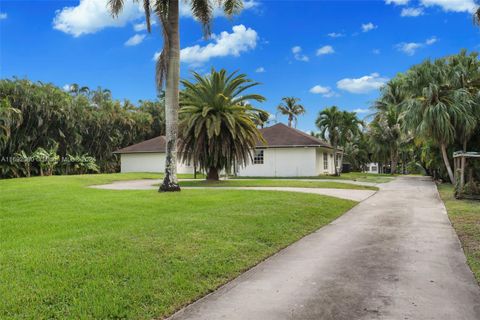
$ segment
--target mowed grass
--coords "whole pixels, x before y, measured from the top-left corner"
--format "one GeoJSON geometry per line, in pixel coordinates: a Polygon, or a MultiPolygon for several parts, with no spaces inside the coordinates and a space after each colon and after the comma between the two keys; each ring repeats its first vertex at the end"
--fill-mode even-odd
{"type": "Polygon", "coordinates": [[[287,187],[310,188],[328,188],[345,189],[368,190],[378,190],[377,187],[366,186],[344,183],[328,181],[286,180],[276,179],[262,179],[248,180],[232,180],[210,181],[205,180],[185,181],[181,181],[179,185],[186,187],[287,187]]]}
{"type": "Polygon", "coordinates": [[[352,180],[361,182],[382,183],[386,183],[391,181],[396,178],[395,177],[394,175],[386,174],[376,174],[368,173],[354,172],[351,172],[347,173],[342,173],[340,177],[332,176],[320,176],[322,180],[323,179],[335,179],[340,178],[338,179],[352,180]]]}
{"type": "Polygon", "coordinates": [[[155,191],[124,191],[91,189],[88,185],[109,183],[113,181],[146,178],[159,178],[158,174],[114,174],[100,175],[27,178],[0,181],[0,319],[144,319],[161,318],[204,295],[286,246],[330,222],[355,205],[355,202],[316,195],[267,191],[198,190],[184,190],[179,193],[159,193],[155,191]]]}
{"type": "Polygon", "coordinates": [[[462,200],[455,199],[452,185],[443,184],[438,186],[438,189],[447,209],[450,220],[458,235],[467,258],[467,261],[479,284],[480,284],[480,201],[462,200]]]}

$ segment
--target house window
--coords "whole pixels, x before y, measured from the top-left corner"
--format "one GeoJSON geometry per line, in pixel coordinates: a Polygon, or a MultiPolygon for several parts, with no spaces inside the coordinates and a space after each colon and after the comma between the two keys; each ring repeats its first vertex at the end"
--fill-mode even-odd
{"type": "Polygon", "coordinates": [[[328,155],[327,153],[323,153],[323,158],[324,170],[328,170],[328,155]]]}
{"type": "Polygon", "coordinates": [[[253,161],[254,164],[264,164],[264,150],[255,150],[255,153],[253,161]]]}
{"type": "Polygon", "coordinates": [[[373,172],[377,172],[378,168],[376,166],[372,166],[374,167],[371,167],[371,171],[373,172]]]}

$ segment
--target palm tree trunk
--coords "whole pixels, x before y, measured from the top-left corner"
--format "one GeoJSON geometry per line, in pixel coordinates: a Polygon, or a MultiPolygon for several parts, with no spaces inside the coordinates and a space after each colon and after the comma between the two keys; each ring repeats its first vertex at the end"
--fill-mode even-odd
{"type": "Polygon", "coordinates": [[[165,175],[163,182],[159,190],[161,192],[176,191],[180,191],[177,176],[177,146],[178,124],[179,94],[180,66],[180,48],[179,25],[179,0],[170,0],[169,5],[168,19],[169,29],[168,40],[169,44],[168,53],[168,65],[166,81],[165,106],[166,130],[166,152],[165,175]]]}
{"type": "Polygon", "coordinates": [[[391,173],[392,175],[396,174],[398,161],[397,156],[395,151],[392,151],[391,154],[391,173]]]}
{"type": "MultiPolygon", "coordinates": [[[[461,160],[461,164],[460,181],[460,185],[462,191],[465,184],[465,173],[466,161],[466,157],[462,157],[461,160]]],[[[463,143],[463,152],[466,153],[467,151],[467,140],[465,139],[463,143]]]]}
{"type": "Polygon", "coordinates": [[[218,168],[212,167],[208,169],[207,180],[216,181],[220,180],[219,179],[219,172],[218,168]]]}
{"type": "Polygon", "coordinates": [[[340,176],[343,171],[343,164],[344,152],[343,150],[340,154],[339,172],[339,174],[340,176]]]}
{"type": "Polygon", "coordinates": [[[292,127],[292,123],[293,119],[292,115],[289,115],[288,118],[288,126],[291,127],[292,127]]]}
{"type": "Polygon", "coordinates": [[[449,162],[447,151],[445,143],[442,143],[441,145],[441,149],[443,160],[447,170],[450,181],[453,185],[454,181],[454,178],[450,163],[449,162]]]}
{"type": "Polygon", "coordinates": [[[337,163],[337,144],[334,144],[334,149],[333,153],[334,159],[334,175],[337,176],[338,176],[337,163]]]}

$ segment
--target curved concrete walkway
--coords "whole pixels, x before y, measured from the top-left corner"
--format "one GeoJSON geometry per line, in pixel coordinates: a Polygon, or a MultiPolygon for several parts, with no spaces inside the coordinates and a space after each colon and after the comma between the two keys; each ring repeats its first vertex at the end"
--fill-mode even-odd
{"type": "Polygon", "coordinates": [[[411,319],[480,320],[480,289],[467,265],[458,239],[451,225],[434,183],[427,178],[415,177],[402,177],[383,185],[381,190],[329,225],[306,237],[266,260],[216,291],[173,315],[170,320],[202,319],[207,320],[225,319],[232,320],[333,319],[337,320],[376,319],[402,320],[411,319]]]}
{"type": "Polygon", "coordinates": [[[346,189],[324,188],[310,188],[288,187],[182,187],[182,189],[213,189],[236,190],[249,190],[270,191],[293,192],[306,193],[322,195],[330,196],[359,202],[363,201],[371,196],[377,192],[373,190],[362,190],[346,189]]]}
{"type": "MultiPolygon", "coordinates": [[[[321,195],[325,195],[349,200],[362,201],[373,195],[377,191],[369,190],[337,189],[333,188],[311,188],[277,187],[182,187],[182,189],[212,189],[235,190],[245,190],[274,191],[293,192],[308,193],[321,195]]],[[[119,181],[104,185],[97,185],[91,186],[91,188],[115,190],[151,190],[158,189],[158,186],[154,186],[154,184],[159,184],[162,180],[148,179],[141,180],[119,181]]]]}

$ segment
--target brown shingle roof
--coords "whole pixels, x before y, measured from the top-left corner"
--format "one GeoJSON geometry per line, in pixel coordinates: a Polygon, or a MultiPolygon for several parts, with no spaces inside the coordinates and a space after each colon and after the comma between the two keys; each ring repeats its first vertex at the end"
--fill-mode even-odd
{"type": "Polygon", "coordinates": [[[333,148],[328,143],[322,140],[307,134],[299,130],[289,127],[282,123],[278,123],[270,127],[264,128],[260,130],[263,136],[267,143],[266,145],[260,142],[257,145],[257,147],[295,147],[316,146],[328,148],[333,148]]]}
{"type": "MultiPolygon", "coordinates": [[[[267,143],[266,145],[261,142],[257,143],[257,147],[319,147],[332,148],[327,142],[309,135],[299,130],[287,126],[281,123],[279,123],[270,127],[259,129],[267,143]]],[[[132,153],[164,153],[166,148],[166,141],[165,136],[160,136],[113,152],[119,154],[132,153]]]]}
{"type": "Polygon", "coordinates": [[[164,153],[166,150],[166,141],[165,136],[159,136],[127,147],[116,151],[114,153],[122,154],[129,153],[164,153]]]}

